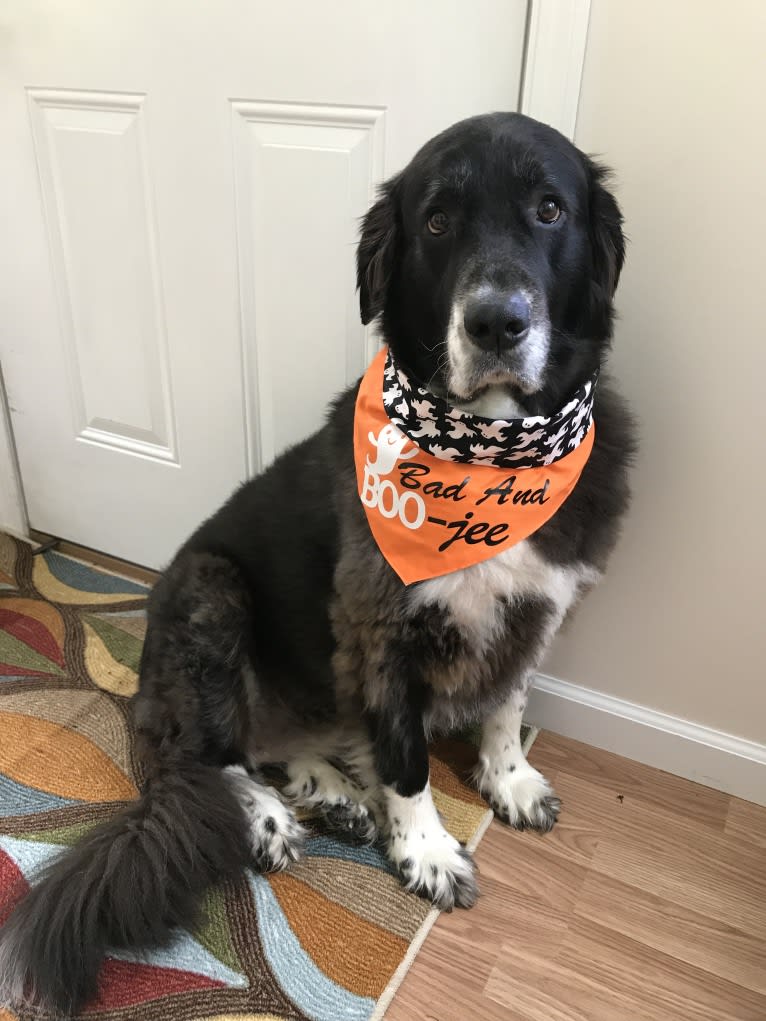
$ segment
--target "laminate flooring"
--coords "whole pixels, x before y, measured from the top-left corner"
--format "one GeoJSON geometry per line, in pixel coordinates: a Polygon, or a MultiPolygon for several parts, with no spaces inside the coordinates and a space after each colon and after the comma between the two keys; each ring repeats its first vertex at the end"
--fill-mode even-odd
{"type": "Polygon", "coordinates": [[[474,909],[440,916],[386,1013],[385,1021],[766,1021],[766,809],[572,740],[544,732],[539,735],[528,758],[554,785],[565,807],[551,834],[518,833],[494,821],[476,852],[482,896],[474,909]]]}

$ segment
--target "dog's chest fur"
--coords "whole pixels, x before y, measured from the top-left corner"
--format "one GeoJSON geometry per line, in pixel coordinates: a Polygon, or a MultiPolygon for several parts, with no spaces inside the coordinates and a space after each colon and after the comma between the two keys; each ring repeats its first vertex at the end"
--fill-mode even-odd
{"type": "MultiPolygon", "coordinates": [[[[459,638],[454,644],[455,654],[438,657],[429,671],[429,681],[436,694],[456,703],[491,697],[491,688],[504,688],[520,683],[537,664],[568,611],[584,588],[598,580],[599,572],[583,564],[563,566],[551,562],[538,552],[532,543],[527,540],[483,562],[453,573],[417,584],[408,595],[409,611],[416,617],[420,614],[437,614],[445,631],[452,630],[459,638]]],[[[443,706],[440,711],[454,716],[456,707],[443,706]]]]}

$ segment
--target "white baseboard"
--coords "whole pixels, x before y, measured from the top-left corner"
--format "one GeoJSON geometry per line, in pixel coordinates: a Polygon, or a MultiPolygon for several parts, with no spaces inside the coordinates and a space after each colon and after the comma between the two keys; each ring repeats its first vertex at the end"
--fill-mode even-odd
{"type": "Polygon", "coordinates": [[[618,754],[755,803],[766,805],[766,746],[697,724],[574,684],[539,674],[530,695],[526,719],[537,726],[618,754]]]}

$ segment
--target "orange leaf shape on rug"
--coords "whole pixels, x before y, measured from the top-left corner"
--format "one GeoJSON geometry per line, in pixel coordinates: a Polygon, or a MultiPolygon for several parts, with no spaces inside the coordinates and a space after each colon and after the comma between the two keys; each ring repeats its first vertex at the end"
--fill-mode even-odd
{"type": "Polygon", "coordinates": [[[72,798],[88,802],[97,802],[134,799],[138,793],[135,785],[112,761],[104,752],[81,734],[53,722],[16,713],[0,712],[0,772],[21,783],[66,798],[72,798]]]}
{"type": "Polygon", "coordinates": [[[305,884],[285,873],[274,873],[268,880],[290,926],[304,949],[320,969],[332,980],[356,995],[378,998],[407,950],[408,942],[353,913],[340,905],[327,899],[305,884]]]}
{"type": "Polygon", "coordinates": [[[123,773],[132,778],[131,739],[127,722],[115,703],[109,696],[97,690],[52,689],[35,687],[4,695],[0,704],[2,711],[46,720],[78,733],[101,749],[123,773]]]}

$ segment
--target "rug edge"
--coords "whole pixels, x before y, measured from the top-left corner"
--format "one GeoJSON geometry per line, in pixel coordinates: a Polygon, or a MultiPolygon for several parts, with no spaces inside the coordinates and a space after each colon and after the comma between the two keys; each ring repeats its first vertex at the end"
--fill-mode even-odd
{"type": "MultiPolygon", "coordinates": [[[[377,1002],[376,1006],[368,1021],[381,1021],[425,941],[433,926],[441,913],[440,908],[432,908],[421,925],[410,944],[406,953],[377,1002]]],[[[488,809],[470,842],[466,845],[466,849],[471,853],[475,851],[490,825],[494,817],[493,811],[488,809]]]]}
{"type": "MultiPolygon", "coordinates": [[[[406,953],[377,1002],[375,1008],[367,1021],[381,1021],[403,981],[441,912],[439,908],[432,908],[419,928],[410,944],[406,953]]],[[[465,847],[470,854],[474,853],[488,829],[494,817],[494,811],[488,809],[472,838],[465,847]]],[[[523,745],[523,751],[526,756],[539,733],[539,728],[527,723],[529,730],[523,745]]]]}

